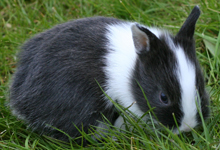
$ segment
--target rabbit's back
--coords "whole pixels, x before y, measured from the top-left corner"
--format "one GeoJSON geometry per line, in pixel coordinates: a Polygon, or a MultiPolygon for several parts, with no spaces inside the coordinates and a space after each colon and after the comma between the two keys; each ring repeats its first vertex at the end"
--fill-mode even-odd
{"type": "Polygon", "coordinates": [[[105,85],[105,75],[102,69],[105,67],[104,58],[103,58],[107,51],[106,48],[106,44],[107,40],[105,36],[106,30],[106,24],[119,23],[118,19],[98,17],[77,20],[59,25],[52,29],[40,34],[26,42],[22,48],[22,51],[20,55],[20,61],[12,83],[10,97],[10,103],[14,111],[14,114],[28,122],[32,128],[40,129],[44,132],[51,132],[57,138],[62,137],[59,132],[53,131],[45,126],[47,123],[68,133],[73,137],[79,136],[79,132],[73,127],[73,123],[79,127],[83,121],[84,130],[87,132],[89,125],[97,125],[97,120],[101,120],[101,114],[107,116],[113,122],[115,113],[113,110],[113,106],[107,108],[106,106],[109,102],[104,99],[103,93],[97,85],[96,80],[101,85],[105,85]]]}

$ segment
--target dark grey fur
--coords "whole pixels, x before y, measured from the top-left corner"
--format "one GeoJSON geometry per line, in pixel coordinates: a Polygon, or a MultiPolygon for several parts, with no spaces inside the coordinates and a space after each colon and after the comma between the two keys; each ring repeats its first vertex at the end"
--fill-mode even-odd
{"type": "Polygon", "coordinates": [[[105,30],[106,24],[120,23],[119,20],[111,18],[98,17],[96,18],[89,18],[77,20],[59,25],[52,29],[38,35],[28,41],[22,48],[23,50],[19,57],[19,63],[12,83],[10,95],[10,103],[13,109],[33,128],[62,140],[67,140],[67,137],[55,130],[52,130],[44,125],[48,124],[68,133],[71,137],[78,137],[80,134],[74,126],[73,123],[81,129],[82,124],[84,126],[83,131],[88,132],[89,125],[98,125],[98,120],[102,121],[101,113],[107,117],[112,123],[115,118],[115,113],[113,107],[107,108],[105,109],[106,100],[103,100],[103,93],[98,86],[95,79],[102,85],[105,83],[105,75],[102,69],[105,65],[103,61],[103,55],[107,53],[105,48],[106,44],[105,30]]]}

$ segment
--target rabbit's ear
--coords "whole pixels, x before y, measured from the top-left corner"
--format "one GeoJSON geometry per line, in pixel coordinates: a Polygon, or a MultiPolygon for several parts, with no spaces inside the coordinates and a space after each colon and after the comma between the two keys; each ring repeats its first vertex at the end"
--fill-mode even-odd
{"type": "Polygon", "coordinates": [[[134,41],[134,45],[136,49],[136,53],[139,54],[143,53],[145,51],[149,51],[150,47],[149,36],[148,38],[147,34],[140,30],[137,26],[137,24],[134,24],[131,28],[133,40],[134,41]]]}
{"type": "Polygon", "coordinates": [[[189,39],[193,38],[194,33],[195,29],[195,25],[200,15],[200,10],[198,6],[195,6],[190,14],[184,23],[179,31],[176,36],[178,37],[182,37],[191,38],[189,39]]]}
{"type": "Polygon", "coordinates": [[[160,41],[150,30],[145,27],[143,27],[138,24],[133,24],[131,28],[133,40],[137,55],[138,54],[143,54],[149,51],[150,51],[150,47],[155,46],[155,43],[158,43],[160,41]]]}

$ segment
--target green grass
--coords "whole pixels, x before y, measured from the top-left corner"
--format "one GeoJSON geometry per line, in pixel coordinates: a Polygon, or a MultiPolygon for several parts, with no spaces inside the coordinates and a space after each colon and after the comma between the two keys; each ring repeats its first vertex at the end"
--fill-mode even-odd
{"type": "MultiPolygon", "coordinates": [[[[113,127],[107,130],[109,131],[103,138],[105,142],[99,143],[93,141],[89,136],[82,133],[84,137],[91,141],[91,145],[84,148],[94,149],[153,149],[220,149],[220,84],[220,0],[189,0],[185,1],[181,0],[62,0],[1,0],[0,3],[0,92],[0,148],[5,149],[83,149],[72,142],[65,143],[43,136],[31,132],[23,123],[12,116],[6,102],[8,99],[8,88],[11,77],[16,67],[16,55],[21,45],[29,38],[36,34],[52,27],[57,24],[65,22],[69,20],[86,17],[95,16],[102,16],[115,17],[120,19],[136,21],[149,26],[153,25],[169,29],[174,33],[176,33],[194,6],[198,4],[203,12],[197,23],[196,30],[196,45],[197,55],[203,69],[208,92],[210,93],[211,105],[211,114],[209,119],[203,124],[201,128],[196,129],[189,133],[184,133],[179,136],[173,134],[169,131],[159,131],[151,121],[147,124],[140,122],[145,128],[142,128],[130,117],[125,113],[124,114],[133,129],[131,132],[125,131],[122,133],[113,127]],[[116,141],[112,140],[113,136],[119,140],[116,141]]],[[[125,110],[121,109],[122,113],[125,110]]]]}

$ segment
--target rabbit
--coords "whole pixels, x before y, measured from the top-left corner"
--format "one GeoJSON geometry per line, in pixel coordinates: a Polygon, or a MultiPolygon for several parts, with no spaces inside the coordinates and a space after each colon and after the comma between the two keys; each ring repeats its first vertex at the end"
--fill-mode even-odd
{"type": "Polygon", "coordinates": [[[77,130],[84,130],[87,134],[92,126],[102,126],[103,115],[114,125],[119,128],[123,124],[123,120],[114,105],[105,95],[101,89],[102,87],[105,92],[112,100],[126,108],[139,117],[150,109],[140,87],[142,88],[157,118],[159,122],[173,130],[173,132],[186,132],[202,123],[198,110],[200,110],[204,118],[209,117],[209,96],[205,88],[204,78],[198,61],[196,57],[194,34],[195,26],[200,14],[200,9],[196,5],[176,35],[172,35],[169,31],[155,27],[148,27],[135,22],[130,22],[108,17],[95,17],[79,19],[58,25],[53,28],[41,33],[30,39],[22,46],[16,71],[13,77],[10,89],[10,100],[9,104],[13,114],[28,124],[31,129],[61,140],[68,140],[67,136],[54,128],[58,128],[73,138],[79,137],[82,134],[77,130]],[[172,115],[174,114],[177,122],[177,125],[172,115]]]}

